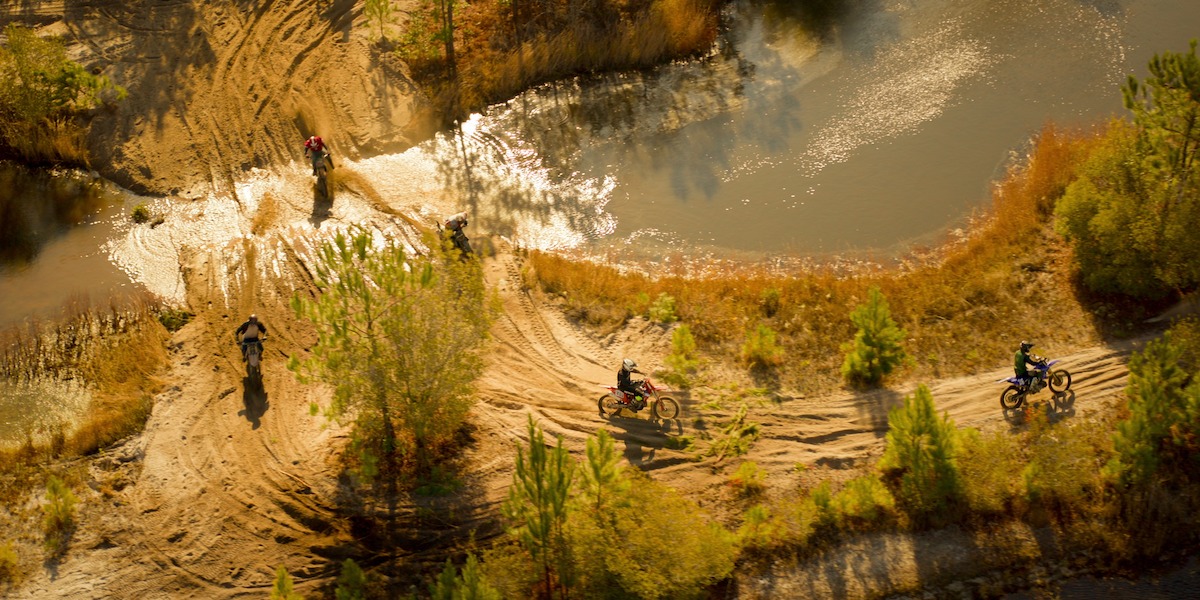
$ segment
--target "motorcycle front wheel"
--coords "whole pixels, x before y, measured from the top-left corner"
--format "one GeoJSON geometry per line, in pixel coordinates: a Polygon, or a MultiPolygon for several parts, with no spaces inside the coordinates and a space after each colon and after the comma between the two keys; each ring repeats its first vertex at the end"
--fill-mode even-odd
{"type": "Polygon", "coordinates": [[[1025,395],[1016,385],[1011,385],[1003,391],[1000,401],[1002,408],[1007,409],[1015,409],[1020,407],[1024,401],[1025,395]]]}
{"type": "Polygon", "coordinates": [[[610,418],[614,417],[620,412],[623,407],[612,394],[605,394],[598,398],[598,408],[601,415],[605,418],[610,418]]]}
{"type": "Polygon", "coordinates": [[[1051,390],[1056,393],[1066,392],[1070,388],[1071,382],[1071,376],[1069,372],[1065,370],[1057,370],[1050,373],[1048,382],[1051,390]]]}
{"type": "Polygon", "coordinates": [[[653,416],[657,419],[662,419],[669,420],[674,419],[678,416],[679,410],[679,405],[673,398],[665,396],[660,396],[653,404],[653,416]]]}

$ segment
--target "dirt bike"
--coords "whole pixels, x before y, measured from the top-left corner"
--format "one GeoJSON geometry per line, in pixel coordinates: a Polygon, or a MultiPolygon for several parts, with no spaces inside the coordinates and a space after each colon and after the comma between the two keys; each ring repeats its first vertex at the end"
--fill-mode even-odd
{"type": "Polygon", "coordinates": [[[1027,395],[1039,392],[1047,383],[1052,392],[1059,393],[1067,391],[1071,384],[1071,376],[1069,372],[1063,369],[1050,370],[1052,366],[1060,361],[1054,360],[1048,362],[1044,359],[1039,359],[1032,370],[1028,379],[1019,378],[1015,376],[999,380],[998,382],[1011,384],[1002,393],[1000,402],[1003,409],[1017,409],[1025,402],[1027,395]]]}
{"type": "Polygon", "coordinates": [[[637,412],[650,405],[653,418],[669,420],[676,418],[679,412],[679,403],[669,396],[660,395],[658,390],[648,378],[639,383],[640,399],[635,395],[611,386],[602,386],[610,392],[599,397],[598,406],[601,415],[606,418],[611,418],[615,416],[624,408],[637,412]]]}
{"type": "Polygon", "coordinates": [[[262,342],[265,338],[265,336],[258,340],[245,344],[244,356],[246,364],[247,379],[253,383],[261,385],[262,376],[261,369],[262,342]]]}
{"type": "Polygon", "coordinates": [[[317,181],[316,183],[318,192],[321,194],[322,198],[329,198],[328,177],[328,172],[332,167],[332,161],[329,151],[323,151],[320,159],[315,166],[317,181]]]}

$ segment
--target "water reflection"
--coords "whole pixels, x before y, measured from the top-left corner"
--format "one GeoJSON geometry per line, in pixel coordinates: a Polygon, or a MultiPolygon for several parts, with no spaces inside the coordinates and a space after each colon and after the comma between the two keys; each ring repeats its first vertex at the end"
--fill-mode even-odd
{"type": "Polygon", "coordinates": [[[40,378],[30,381],[11,381],[0,378],[0,448],[14,448],[30,440],[37,444],[45,444],[56,433],[69,434],[86,408],[91,397],[86,388],[76,380],[59,381],[47,378],[40,378]]]}
{"type": "Polygon", "coordinates": [[[51,172],[35,171],[12,163],[0,162],[0,229],[0,272],[6,269],[18,268],[34,260],[47,244],[60,237],[73,227],[93,220],[99,211],[110,199],[97,179],[83,173],[74,171],[51,172]]]}

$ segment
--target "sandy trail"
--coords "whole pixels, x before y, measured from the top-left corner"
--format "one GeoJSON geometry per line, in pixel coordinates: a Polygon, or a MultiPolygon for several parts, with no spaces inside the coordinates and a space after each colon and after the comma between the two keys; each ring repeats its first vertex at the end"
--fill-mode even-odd
{"type": "Polygon", "coordinates": [[[38,1],[14,0],[0,3],[0,28],[14,21],[66,39],[71,57],[128,89],[127,98],[95,113],[89,145],[93,158],[105,176],[136,192],[197,197],[214,191],[236,195],[234,181],[252,168],[272,168],[303,160],[302,140],[315,132],[325,137],[336,154],[354,157],[404,149],[429,135],[430,122],[404,67],[392,54],[380,51],[361,24],[363,5],[357,0],[139,0],[38,1]]]}

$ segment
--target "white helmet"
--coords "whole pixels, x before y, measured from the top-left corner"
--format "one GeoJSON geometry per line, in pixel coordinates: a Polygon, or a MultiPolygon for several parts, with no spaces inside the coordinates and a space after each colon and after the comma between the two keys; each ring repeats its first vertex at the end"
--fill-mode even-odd
{"type": "Polygon", "coordinates": [[[623,367],[625,370],[632,371],[636,370],[637,365],[635,361],[626,357],[623,361],[623,367]]]}

